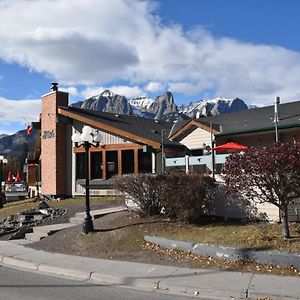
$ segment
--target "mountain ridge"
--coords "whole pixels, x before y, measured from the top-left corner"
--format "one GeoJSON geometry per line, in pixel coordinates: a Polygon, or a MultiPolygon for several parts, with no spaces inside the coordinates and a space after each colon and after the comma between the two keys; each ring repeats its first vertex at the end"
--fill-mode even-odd
{"type": "Polygon", "coordinates": [[[241,98],[225,98],[219,97],[211,99],[204,99],[179,106],[176,105],[173,95],[170,91],[166,91],[163,95],[157,96],[154,100],[146,96],[141,96],[130,99],[114,93],[109,90],[105,90],[100,94],[72,104],[70,106],[98,111],[111,112],[119,114],[132,115],[136,115],[148,118],[170,121],[174,121],[177,117],[188,118],[198,118],[201,116],[215,115],[223,113],[249,109],[247,105],[241,98]]]}

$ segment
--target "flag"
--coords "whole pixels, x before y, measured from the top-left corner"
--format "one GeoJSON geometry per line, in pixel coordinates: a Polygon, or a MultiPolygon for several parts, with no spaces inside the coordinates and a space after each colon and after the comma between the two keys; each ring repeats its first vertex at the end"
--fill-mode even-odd
{"type": "Polygon", "coordinates": [[[32,126],[31,125],[27,125],[27,132],[26,130],[27,135],[30,135],[32,132],[32,126]]]}
{"type": "Polygon", "coordinates": [[[12,172],[10,170],[8,174],[7,182],[13,182],[14,181],[12,172]]]}
{"type": "Polygon", "coordinates": [[[22,181],[22,179],[19,172],[18,172],[16,176],[15,181],[18,182],[22,181]]]}

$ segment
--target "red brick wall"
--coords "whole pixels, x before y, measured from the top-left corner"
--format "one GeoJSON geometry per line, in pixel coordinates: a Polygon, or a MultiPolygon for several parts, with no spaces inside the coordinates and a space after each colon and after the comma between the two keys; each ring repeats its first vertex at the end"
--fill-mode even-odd
{"type": "Polygon", "coordinates": [[[67,131],[66,124],[60,123],[56,123],[57,115],[57,106],[68,106],[68,93],[57,91],[42,96],[41,114],[41,171],[42,193],[46,195],[61,196],[66,194],[66,179],[67,173],[66,169],[67,143],[67,131]]]}

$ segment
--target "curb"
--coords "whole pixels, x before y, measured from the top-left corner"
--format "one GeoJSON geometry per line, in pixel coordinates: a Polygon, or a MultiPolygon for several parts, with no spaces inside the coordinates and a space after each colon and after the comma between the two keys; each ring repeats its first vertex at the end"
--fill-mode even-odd
{"type": "Polygon", "coordinates": [[[203,298],[207,299],[211,298],[213,299],[226,300],[233,299],[233,297],[239,297],[239,299],[243,299],[242,294],[229,291],[217,291],[222,293],[215,294],[216,290],[204,288],[198,288],[188,287],[185,285],[181,285],[163,282],[165,278],[161,280],[144,279],[138,278],[115,276],[108,275],[95,272],[86,272],[68,268],[64,268],[43,264],[35,264],[34,262],[7,256],[2,256],[2,260],[0,261],[0,265],[14,268],[18,268],[50,275],[81,281],[89,282],[92,284],[97,284],[127,287],[142,290],[154,291],[176,295],[195,296],[199,299],[203,298]]]}
{"type": "MultiPolygon", "coordinates": [[[[80,271],[75,269],[59,267],[43,264],[35,264],[34,262],[7,256],[2,256],[0,264],[8,267],[24,269],[45,274],[81,281],[89,282],[92,284],[96,284],[116,286],[132,288],[142,290],[154,291],[176,295],[194,296],[200,299],[228,300],[231,299],[265,299],[266,296],[275,297],[271,299],[282,299],[282,295],[268,294],[249,290],[249,296],[242,290],[225,290],[202,286],[200,285],[196,287],[190,286],[187,284],[177,284],[165,281],[173,276],[162,277],[161,280],[157,280],[134,277],[127,277],[108,275],[95,272],[80,271]]],[[[289,296],[285,296],[284,299],[289,300],[299,299],[289,296]]]]}
{"type": "Polygon", "coordinates": [[[1,261],[1,264],[7,265],[9,266],[21,268],[26,269],[33,271],[37,271],[38,269],[38,265],[33,262],[20,259],[12,257],[4,256],[3,257],[1,261]]]}
{"type": "Polygon", "coordinates": [[[219,259],[224,259],[233,261],[240,259],[251,261],[255,261],[259,263],[286,266],[292,266],[300,268],[300,255],[293,253],[288,253],[276,251],[257,250],[249,248],[237,248],[225,247],[207,244],[193,243],[181,241],[174,240],[165,238],[153,236],[144,236],[145,241],[153,243],[165,248],[172,249],[176,249],[184,251],[188,251],[194,254],[201,256],[207,256],[213,257],[219,259]]]}

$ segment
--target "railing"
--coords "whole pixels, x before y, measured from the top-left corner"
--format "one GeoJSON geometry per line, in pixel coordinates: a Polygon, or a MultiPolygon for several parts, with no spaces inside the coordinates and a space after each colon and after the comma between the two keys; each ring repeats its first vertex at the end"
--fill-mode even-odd
{"type": "MultiPolygon", "coordinates": [[[[167,168],[185,167],[186,172],[188,172],[189,171],[191,166],[205,166],[211,170],[212,170],[213,159],[212,155],[205,155],[203,156],[190,156],[180,157],[170,158],[166,158],[165,163],[167,168]]],[[[226,160],[226,158],[231,154],[218,154],[214,155],[215,165],[220,164],[224,164],[226,160]]]]}

